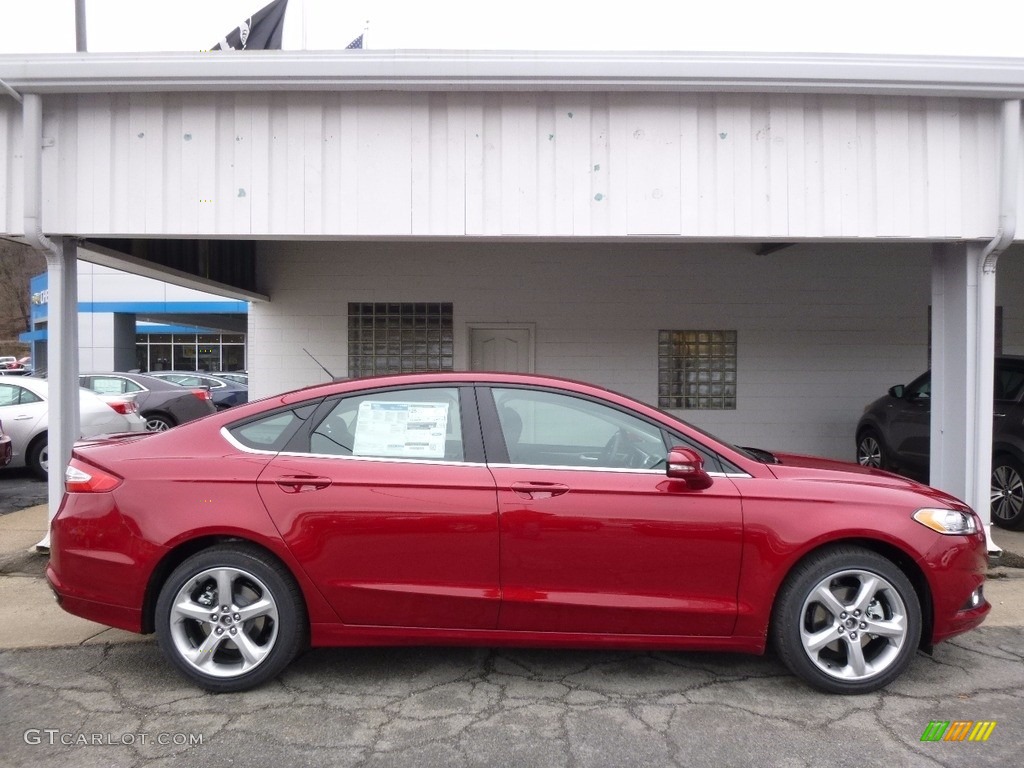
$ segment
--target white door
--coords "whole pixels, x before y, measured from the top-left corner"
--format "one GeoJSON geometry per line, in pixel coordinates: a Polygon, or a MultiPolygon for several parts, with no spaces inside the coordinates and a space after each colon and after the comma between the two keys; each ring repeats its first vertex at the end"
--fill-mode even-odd
{"type": "Polygon", "coordinates": [[[481,325],[470,327],[470,369],[477,371],[495,371],[528,373],[533,372],[532,328],[527,326],[506,327],[481,325]]]}

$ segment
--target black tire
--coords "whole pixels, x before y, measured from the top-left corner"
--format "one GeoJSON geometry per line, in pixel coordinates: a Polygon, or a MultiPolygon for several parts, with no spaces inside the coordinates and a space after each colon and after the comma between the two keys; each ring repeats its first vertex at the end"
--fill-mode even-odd
{"type": "Polygon", "coordinates": [[[30,445],[26,454],[26,464],[35,475],[43,480],[48,480],[48,438],[45,433],[36,438],[30,445]]]}
{"type": "Polygon", "coordinates": [[[922,626],[920,601],[909,579],[893,562],[875,552],[845,544],[814,553],[795,567],[786,580],[777,597],[772,619],[771,638],[778,656],[793,673],[815,688],[836,694],[861,694],[877,690],[889,684],[904,671],[914,657],[920,641],[922,626]],[[864,586],[871,586],[859,602],[857,596],[864,586]]]}
{"type": "Polygon", "coordinates": [[[872,428],[867,428],[858,433],[856,448],[856,461],[862,466],[883,469],[888,469],[890,465],[887,450],[880,434],[872,428]]]}
{"type": "Polygon", "coordinates": [[[1024,469],[1017,460],[1007,454],[1000,454],[993,458],[991,493],[991,522],[997,526],[1009,530],[1019,530],[1024,528],[1024,469]]]}
{"type": "Polygon", "coordinates": [[[176,422],[165,414],[154,413],[142,415],[146,422],[146,431],[159,432],[168,430],[176,426],[176,422]]]}
{"type": "Polygon", "coordinates": [[[182,675],[202,688],[215,692],[236,692],[254,687],[278,675],[305,645],[308,635],[308,620],[301,592],[290,572],[272,556],[255,546],[244,544],[216,545],[193,555],[176,568],[161,588],[155,611],[155,628],[161,649],[182,675]],[[219,593],[221,583],[233,594],[224,602],[219,593]]]}

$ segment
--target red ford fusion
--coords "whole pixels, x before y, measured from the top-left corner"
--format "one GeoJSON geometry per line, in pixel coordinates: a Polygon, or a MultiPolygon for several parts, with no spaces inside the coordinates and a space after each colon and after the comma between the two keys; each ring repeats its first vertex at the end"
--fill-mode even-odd
{"type": "Polygon", "coordinates": [[[763,653],[769,641],[791,671],[816,688],[835,693],[864,693],[887,685],[907,668],[917,651],[979,625],[991,608],[982,594],[987,555],[981,520],[965,503],[935,489],[862,466],[734,447],[652,407],[597,387],[548,377],[506,374],[448,373],[360,379],[321,385],[242,405],[162,433],[102,438],[76,445],[66,476],[66,494],[52,528],[48,580],[67,612],[138,633],[155,633],[167,658],[183,675],[208,690],[237,692],[277,676],[305,646],[456,644],[703,650],[763,653]]]}

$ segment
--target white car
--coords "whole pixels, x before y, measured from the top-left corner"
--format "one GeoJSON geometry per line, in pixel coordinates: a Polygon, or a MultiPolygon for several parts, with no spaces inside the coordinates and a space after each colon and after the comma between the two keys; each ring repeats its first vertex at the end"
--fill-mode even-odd
{"type": "MultiPolygon", "coordinates": [[[[46,479],[48,466],[48,413],[49,383],[45,380],[28,377],[8,378],[0,379],[0,420],[12,441],[13,455],[10,467],[27,466],[42,478],[46,479]]],[[[109,398],[105,401],[89,390],[80,389],[81,438],[104,434],[146,431],[146,422],[138,412],[137,406],[131,398],[109,398]]]]}

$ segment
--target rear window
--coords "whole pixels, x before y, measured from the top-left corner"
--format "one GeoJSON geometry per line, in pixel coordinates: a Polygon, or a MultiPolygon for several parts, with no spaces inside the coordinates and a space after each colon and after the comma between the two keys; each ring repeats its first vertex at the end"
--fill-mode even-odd
{"type": "Polygon", "coordinates": [[[244,446],[257,450],[278,452],[283,449],[290,439],[315,409],[317,404],[310,404],[301,407],[278,412],[253,420],[229,427],[228,431],[232,437],[244,446]]]}

